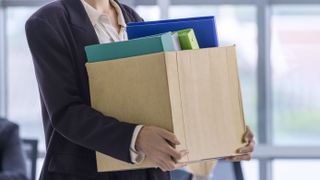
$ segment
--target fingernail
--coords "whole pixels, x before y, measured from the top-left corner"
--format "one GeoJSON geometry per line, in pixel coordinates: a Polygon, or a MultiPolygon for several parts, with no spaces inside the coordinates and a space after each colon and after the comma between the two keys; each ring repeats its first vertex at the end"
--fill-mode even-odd
{"type": "Polygon", "coordinates": [[[177,139],[176,140],[176,144],[179,145],[182,143],[177,139]]]}

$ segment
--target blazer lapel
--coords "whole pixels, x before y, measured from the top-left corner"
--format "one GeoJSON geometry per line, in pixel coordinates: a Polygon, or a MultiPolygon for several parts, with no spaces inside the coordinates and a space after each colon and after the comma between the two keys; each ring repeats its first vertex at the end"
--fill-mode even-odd
{"type": "Polygon", "coordinates": [[[99,43],[99,41],[94,29],[88,16],[80,0],[62,0],[67,10],[70,19],[70,23],[76,39],[81,43],[82,47],[85,46],[99,43]]]}
{"type": "MultiPolygon", "coordinates": [[[[70,18],[70,23],[71,23],[75,33],[76,37],[80,39],[84,44],[85,45],[98,44],[99,42],[98,38],[87,14],[80,0],[62,0],[62,1],[66,8],[70,18]]],[[[119,5],[121,9],[126,23],[133,21],[134,21],[123,5],[116,0],[114,1],[119,5]]]]}
{"type": "Polygon", "coordinates": [[[83,91],[83,97],[86,103],[90,104],[89,86],[88,82],[88,78],[85,66],[85,63],[87,63],[87,60],[85,52],[84,47],[89,45],[98,44],[99,42],[97,35],[87,14],[80,0],[61,0],[65,7],[67,14],[73,38],[74,53],[73,53],[75,65],[79,73],[79,85],[83,91]]]}

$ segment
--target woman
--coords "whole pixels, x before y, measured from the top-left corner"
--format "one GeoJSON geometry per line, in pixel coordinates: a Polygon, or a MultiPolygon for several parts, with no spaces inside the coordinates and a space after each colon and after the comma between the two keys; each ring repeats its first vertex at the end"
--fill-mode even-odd
{"type": "MultiPolygon", "coordinates": [[[[127,40],[127,35],[125,31],[126,23],[131,22],[142,21],[141,17],[129,7],[112,0],[58,0],[43,7],[30,17],[26,24],[26,32],[30,49],[32,54],[41,97],[42,111],[46,140],[47,152],[40,179],[45,180],[85,180],[89,179],[102,180],[132,179],[142,180],[146,179],[161,180],[171,179],[168,172],[179,167],[175,162],[185,155],[186,151],[177,151],[170,146],[168,140],[172,144],[179,144],[177,138],[171,133],[163,129],[158,128],[125,123],[104,115],[90,107],[90,102],[87,73],[85,67],[86,59],[84,47],[93,44],[127,40]],[[139,163],[146,155],[160,168],[107,173],[96,173],[95,150],[130,163],[139,163]]],[[[249,151],[238,159],[249,159],[253,144],[248,143],[244,150],[249,151]]]]}
{"type": "Polygon", "coordinates": [[[19,136],[19,126],[5,119],[1,118],[0,119],[0,180],[27,180],[26,165],[24,159],[22,147],[21,140],[19,136]]]}

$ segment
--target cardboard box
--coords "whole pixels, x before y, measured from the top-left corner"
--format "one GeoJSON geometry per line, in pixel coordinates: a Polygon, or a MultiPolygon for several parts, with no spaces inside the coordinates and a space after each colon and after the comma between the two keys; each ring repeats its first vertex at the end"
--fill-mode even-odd
{"type": "MultiPolygon", "coordinates": [[[[175,134],[181,142],[177,149],[188,149],[190,154],[180,161],[189,163],[228,156],[235,154],[236,149],[243,146],[242,137],[245,131],[245,126],[240,89],[236,58],[236,51],[234,46],[228,47],[211,48],[160,53],[86,64],[89,78],[92,107],[101,112],[125,122],[156,126],[167,129],[175,134]]],[[[97,152],[97,166],[99,172],[114,171],[152,167],[155,167],[147,158],[143,163],[136,165],[126,163],[97,152]]]]}

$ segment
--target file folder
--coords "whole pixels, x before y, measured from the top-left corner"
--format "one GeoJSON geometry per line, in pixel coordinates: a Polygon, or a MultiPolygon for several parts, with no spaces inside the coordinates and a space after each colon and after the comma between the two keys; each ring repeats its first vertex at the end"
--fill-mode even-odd
{"type": "Polygon", "coordinates": [[[172,37],[174,41],[174,46],[177,51],[180,50],[182,50],[180,43],[181,45],[181,43],[179,39],[179,36],[177,32],[173,32],[175,33],[172,33],[172,37]]]}
{"type": "Polygon", "coordinates": [[[111,60],[129,57],[149,54],[161,52],[175,51],[178,50],[176,46],[176,41],[171,32],[147,37],[126,41],[116,42],[113,43],[99,44],[87,46],[85,48],[86,55],[89,63],[111,60]]]}
{"type": "Polygon", "coordinates": [[[200,48],[218,47],[218,40],[216,27],[215,20],[215,16],[208,16],[204,17],[187,18],[179,19],[173,19],[156,21],[128,23],[127,29],[128,37],[129,39],[133,39],[156,34],[163,33],[170,31],[174,32],[175,31],[192,28],[194,31],[198,41],[200,48]]]}
{"type": "Polygon", "coordinates": [[[195,49],[199,49],[199,45],[198,44],[197,39],[193,30],[194,29],[185,29],[187,30],[183,30],[177,31],[177,32],[179,39],[180,45],[182,50],[188,50],[195,49]]]}

